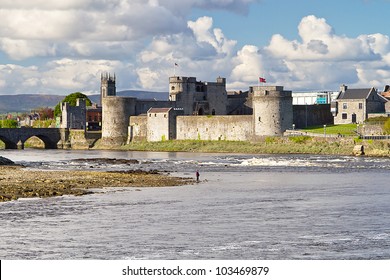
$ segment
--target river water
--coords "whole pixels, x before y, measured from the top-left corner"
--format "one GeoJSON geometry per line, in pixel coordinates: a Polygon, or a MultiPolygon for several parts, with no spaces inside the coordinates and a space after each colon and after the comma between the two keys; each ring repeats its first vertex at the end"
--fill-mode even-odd
{"type": "Polygon", "coordinates": [[[37,150],[14,151],[4,150],[1,155],[31,168],[48,169],[84,169],[95,170],[158,169],[175,175],[193,177],[198,169],[200,174],[201,183],[187,186],[156,188],[105,189],[90,195],[79,197],[68,196],[42,199],[24,199],[0,204],[0,259],[275,259],[390,259],[390,186],[389,182],[390,158],[380,158],[298,155],[245,155],[94,151],[37,150]],[[81,158],[115,158],[138,159],[140,164],[108,164],[90,161],[75,161],[81,158]]]}

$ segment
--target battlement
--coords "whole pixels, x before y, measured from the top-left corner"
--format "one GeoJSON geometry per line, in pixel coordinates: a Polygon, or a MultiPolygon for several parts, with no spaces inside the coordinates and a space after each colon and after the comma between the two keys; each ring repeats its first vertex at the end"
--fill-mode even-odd
{"type": "Polygon", "coordinates": [[[114,76],[111,76],[111,74],[106,72],[107,73],[101,73],[101,82],[114,83],[116,82],[116,77],[115,73],[114,76]]]}
{"type": "Polygon", "coordinates": [[[283,87],[284,86],[253,86],[249,88],[249,93],[252,93],[254,97],[292,97],[292,91],[285,91],[283,87]]]}
{"type": "Polygon", "coordinates": [[[170,83],[196,83],[196,78],[194,77],[190,77],[176,76],[172,76],[174,77],[170,77],[169,80],[170,83]]]}

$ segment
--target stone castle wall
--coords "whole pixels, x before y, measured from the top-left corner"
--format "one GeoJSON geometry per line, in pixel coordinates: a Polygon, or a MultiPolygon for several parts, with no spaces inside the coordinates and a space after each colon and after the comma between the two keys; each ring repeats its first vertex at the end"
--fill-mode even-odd
{"type": "Polygon", "coordinates": [[[177,140],[221,140],[240,141],[251,140],[253,133],[252,116],[179,116],[176,118],[177,124],[177,140]]]}
{"type": "Polygon", "coordinates": [[[147,118],[146,114],[141,116],[132,116],[129,118],[128,137],[127,143],[129,143],[133,141],[143,141],[147,139],[147,118]]]}

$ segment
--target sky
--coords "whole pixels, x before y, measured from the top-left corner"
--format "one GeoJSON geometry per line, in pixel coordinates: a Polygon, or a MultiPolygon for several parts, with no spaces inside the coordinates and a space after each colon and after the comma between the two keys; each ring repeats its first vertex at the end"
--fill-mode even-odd
{"type": "Polygon", "coordinates": [[[87,94],[99,93],[101,73],[116,74],[117,91],[130,89],[160,91],[168,91],[168,78],[173,75],[197,77],[201,81],[215,81],[218,76],[227,78],[227,90],[247,90],[249,86],[257,85],[259,77],[265,78],[268,85],[282,85],[286,90],[301,91],[324,90],[337,91],[342,83],[350,88],[375,87],[382,90],[386,84],[390,84],[390,32],[387,13],[390,9],[390,0],[176,0],[69,0],[65,1],[49,0],[0,0],[0,94],[24,94],[28,93],[65,95],[77,91],[87,94]]]}

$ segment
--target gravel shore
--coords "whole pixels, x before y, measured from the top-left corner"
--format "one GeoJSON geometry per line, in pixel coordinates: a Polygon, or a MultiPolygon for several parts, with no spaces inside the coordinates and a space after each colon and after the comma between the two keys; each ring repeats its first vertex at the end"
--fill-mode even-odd
{"type": "Polygon", "coordinates": [[[193,179],[187,178],[174,177],[154,171],[149,172],[140,170],[130,171],[74,171],[65,171],[61,170],[57,171],[35,170],[28,169],[20,166],[10,166],[4,165],[0,167],[0,202],[15,200],[20,198],[43,197],[48,197],[66,195],[83,195],[91,193],[93,188],[118,187],[155,187],[176,186],[194,183],[193,179]]]}

